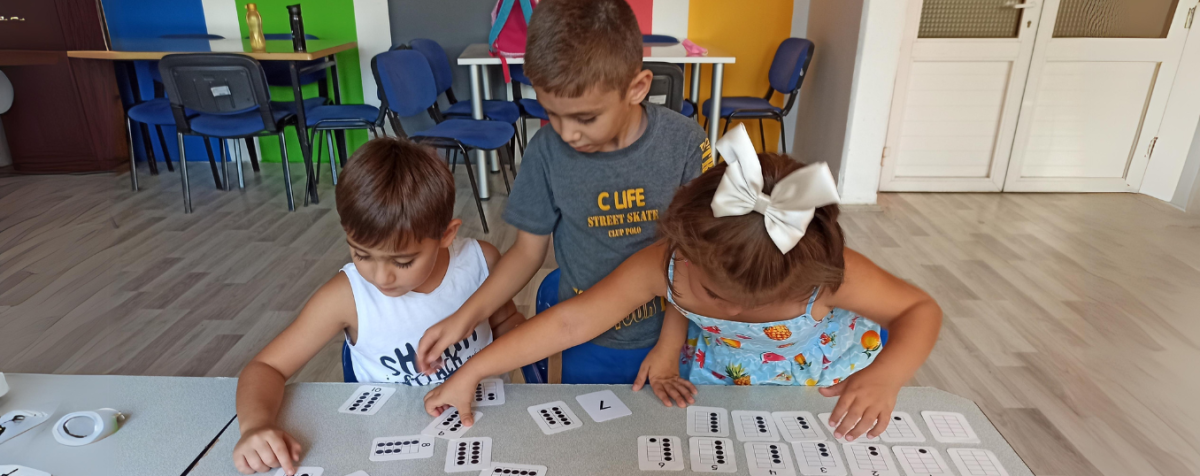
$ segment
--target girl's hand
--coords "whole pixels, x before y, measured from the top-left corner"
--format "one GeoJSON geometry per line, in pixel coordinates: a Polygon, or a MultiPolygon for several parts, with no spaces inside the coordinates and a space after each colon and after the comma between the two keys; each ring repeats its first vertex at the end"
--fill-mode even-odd
{"type": "Polygon", "coordinates": [[[635,393],[640,390],[648,380],[653,391],[667,407],[672,406],[672,398],[681,409],[696,402],[693,397],[698,393],[696,387],[689,381],[680,377],[679,373],[678,352],[669,350],[656,346],[647,356],[642,363],[632,389],[635,393]]]}
{"type": "Polygon", "coordinates": [[[834,439],[845,437],[845,441],[850,442],[866,434],[869,438],[877,437],[885,431],[890,421],[898,393],[903,383],[878,372],[871,372],[872,367],[867,367],[833,386],[818,390],[825,397],[841,396],[831,414],[829,423],[834,429],[834,439]]]}
{"type": "Polygon", "coordinates": [[[279,428],[272,425],[247,431],[242,434],[233,451],[233,461],[238,471],[244,474],[250,474],[266,472],[274,468],[282,467],[287,475],[292,475],[296,473],[296,463],[300,458],[301,446],[295,439],[279,428]]]}
{"type": "Polygon", "coordinates": [[[451,407],[458,409],[460,419],[464,426],[469,427],[473,426],[473,413],[471,409],[471,403],[480,379],[469,378],[457,372],[449,378],[442,384],[429,391],[424,397],[425,409],[432,416],[436,417],[440,415],[451,407]]]}

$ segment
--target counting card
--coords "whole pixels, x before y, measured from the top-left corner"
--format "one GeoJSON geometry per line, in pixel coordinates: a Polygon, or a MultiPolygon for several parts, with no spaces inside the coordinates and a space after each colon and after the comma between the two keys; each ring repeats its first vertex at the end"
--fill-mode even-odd
{"type": "Polygon", "coordinates": [[[787,448],[784,444],[773,442],[747,442],[744,447],[746,452],[746,456],[750,476],[795,476],[796,474],[790,454],[787,448]]]}
{"type": "Polygon", "coordinates": [[[736,459],[732,440],[727,438],[691,437],[689,441],[691,466],[693,472],[707,472],[730,473],[737,472],[736,459]]]}
{"type": "MultiPolygon", "coordinates": [[[[321,476],[323,472],[323,468],[317,467],[299,467],[296,471],[295,476],[321,476]]],[[[285,471],[282,467],[276,471],[275,476],[287,476],[285,471]]]]}
{"type": "Polygon", "coordinates": [[[553,434],[583,426],[582,422],[564,402],[560,401],[553,402],[532,406],[527,409],[545,435],[553,434]]]}
{"type": "Polygon", "coordinates": [[[773,412],[772,415],[784,440],[789,442],[808,441],[824,441],[825,437],[816,423],[815,418],[810,412],[804,411],[789,411],[785,412],[773,412]]]}
{"type": "Polygon", "coordinates": [[[682,446],[679,438],[672,436],[640,436],[638,440],[638,454],[639,470],[644,471],[680,471],[684,469],[684,463],[680,457],[682,446]]]}
{"type": "Polygon", "coordinates": [[[364,385],[357,388],[353,394],[341,406],[338,411],[342,413],[364,415],[374,415],[392,395],[397,390],[393,387],[385,387],[368,385],[364,385]]]}
{"type": "Polygon", "coordinates": [[[938,476],[953,475],[949,467],[942,458],[936,448],[932,447],[894,446],[893,451],[896,457],[908,476],[938,476]]]}
{"type": "Polygon", "coordinates": [[[631,411],[610,389],[592,393],[577,396],[576,399],[593,420],[598,423],[626,416],[632,415],[631,411]]]}
{"type": "Polygon", "coordinates": [[[729,437],[728,420],[729,416],[727,410],[723,408],[695,406],[689,406],[687,409],[687,435],[692,436],[729,437]]]}
{"type": "Polygon", "coordinates": [[[972,448],[949,448],[948,452],[962,476],[1008,476],[1008,474],[992,451],[972,448]]]}
{"type": "Polygon", "coordinates": [[[763,411],[733,411],[731,414],[734,426],[737,436],[740,441],[778,441],[779,437],[775,428],[774,422],[770,413],[763,411]]]}
{"type": "Polygon", "coordinates": [[[925,438],[914,421],[907,412],[892,412],[891,420],[885,431],[880,436],[884,442],[895,443],[907,443],[911,442],[915,443],[924,442],[925,438]]]}
{"type": "Polygon", "coordinates": [[[474,397],[473,405],[478,407],[487,406],[495,406],[504,404],[505,398],[503,380],[497,378],[481,379],[477,387],[474,397]]]}
{"type": "Polygon", "coordinates": [[[490,457],[492,441],[490,437],[474,437],[450,440],[448,447],[444,471],[448,473],[453,472],[478,471],[491,467],[490,457]]]}
{"type": "MultiPolygon", "coordinates": [[[[422,432],[422,434],[433,436],[446,439],[454,439],[459,437],[469,429],[462,424],[457,408],[452,408],[445,411],[438,417],[433,420],[422,432]]],[[[483,414],[479,412],[473,412],[474,417],[476,424],[483,414]]]]}
{"type": "Polygon", "coordinates": [[[429,435],[413,435],[409,436],[378,437],[372,441],[369,461],[387,461],[430,458],[433,454],[435,438],[429,435]]]}
{"type": "Polygon", "coordinates": [[[838,476],[845,476],[848,470],[843,463],[834,443],[819,441],[811,442],[796,442],[791,444],[795,452],[800,473],[806,476],[813,475],[838,476]]]}
{"type": "Polygon", "coordinates": [[[479,476],[543,476],[547,474],[547,467],[538,465],[529,465],[493,462],[490,468],[483,470],[479,476]]]}
{"type": "Polygon", "coordinates": [[[846,456],[851,476],[900,476],[899,471],[892,459],[887,447],[879,444],[843,443],[843,450],[846,456]]]}
{"type": "MultiPolygon", "coordinates": [[[[817,416],[824,424],[831,434],[833,434],[837,426],[829,423],[831,417],[831,413],[822,413],[817,416]]],[[[869,438],[865,433],[854,442],[872,443],[880,441],[879,437],[869,438]]]]}
{"type": "Polygon", "coordinates": [[[364,471],[360,470],[353,473],[351,473],[345,476],[369,476],[369,474],[364,471]]]}
{"type": "Polygon", "coordinates": [[[964,415],[960,413],[950,412],[922,411],[922,415],[935,440],[945,443],[972,443],[976,444],[981,441],[971,427],[964,415]]]}

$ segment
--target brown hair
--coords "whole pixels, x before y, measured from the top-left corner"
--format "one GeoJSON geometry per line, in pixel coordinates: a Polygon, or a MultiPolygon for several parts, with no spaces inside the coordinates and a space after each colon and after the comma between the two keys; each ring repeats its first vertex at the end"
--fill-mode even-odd
{"type": "Polygon", "coordinates": [[[570,98],[578,97],[596,85],[616,91],[623,96],[633,78],[642,70],[642,38],[635,14],[625,0],[542,0],[535,9],[528,27],[525,72],[531,83],[548,92],[570,98]]]}
{"type": "MultiPolygon", "coordinates": [[[[674,259],[686,259],[698,267],[724,291],[721,297],[746,305],[756,305],[779,299],[806,299],[818,285],[835,291],[842,282],[844,273],[844,238],[837,220],[839,210],[837,204],[818,208],[803,237],[798,244],[787,253],[782,254],[766,232],[763,215],[753,212],[743,216],[715,217],[711,208],[712,199],[728,165],[722,162],[677,191],[664,218],[658,223],[658,234],[668,247],[666,266],[674,259]]],[[[759,154],[764,180],[763,193],[770,194],[776,182],[804,165],[785,156],[774,154],[759,154]]]]}
{"type": "Polygon", "coordinates": [[[411,243],[428,238],[441,239],[453,216],[455,193],[454,177],[433,151],[405,139],[384,137],[369,141],[353,154],[341,173],[336,190],[336,203],[342,226],[349,237],[355,242],[367,247],[399,250],[411,243]]]}

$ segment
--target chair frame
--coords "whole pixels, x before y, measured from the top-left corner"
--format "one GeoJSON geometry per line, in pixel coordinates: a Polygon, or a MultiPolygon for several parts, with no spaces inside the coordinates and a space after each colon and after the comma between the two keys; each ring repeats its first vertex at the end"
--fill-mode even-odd
{"type": "MultiPolygon", "coordinates": [[[[719,120],[725,120],[722,133],[726,133],[732,121],[736,119],[758,119],[759,124],[760,140],[764,151],[766,151],[765,134],[763,127],[763,119],[773,119],[779,122],[781,129],[780,137],[781,143],[780,153],[787,154],[786,133],[782,130],[784,118],[789,114],[798,93],[806,77],[815,49],[815,45],[810,43],[795,87],[790,92],[779,92],[786,95],[786,101],[784,107],[778,111],[771,109],[736,109],[726,116],[720,116],[719,120]]],[[[777,91],[769,84],[768,89],[763,98],[769,102],[777,91]]],[[[714,111],[709,110],[710,114],[705,116],[704,126],[707,130],[707,125],[714,111]]],[[[698,114],[704,114],[698,107],[696,110],[698,114]]]]}

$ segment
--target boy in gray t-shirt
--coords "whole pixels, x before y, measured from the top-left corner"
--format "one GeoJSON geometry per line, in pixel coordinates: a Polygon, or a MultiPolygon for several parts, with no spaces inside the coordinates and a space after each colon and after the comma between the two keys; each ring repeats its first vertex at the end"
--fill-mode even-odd
{"type": "MultiPolygon", "coordinates": [[[[528,284],[543,263],[553,234],[555,256],[561,269],[560,300],[585,292],[630,256],[655,241],[656,223],[678,188],[714,165],[705,132],[692,120],[660,106],[643,105],[653,74],[641,68],[642,40],[633,11],[624,0],[542,0],[529,23],[525,71],[550,119],[551,128],[544,128],[529,142],[503,218],[519,230],[517,240],[491,271],[491,275],[459,311],[428,330],[417,349],[422,372],[440,360],[441,353],[528,284]]],[[[621,323],[589,343],[563,351],[562,383],[633,383],[643,359],[657,341],[662,321],[663,303],[656,299],[635,310],[621,323]]]]}

